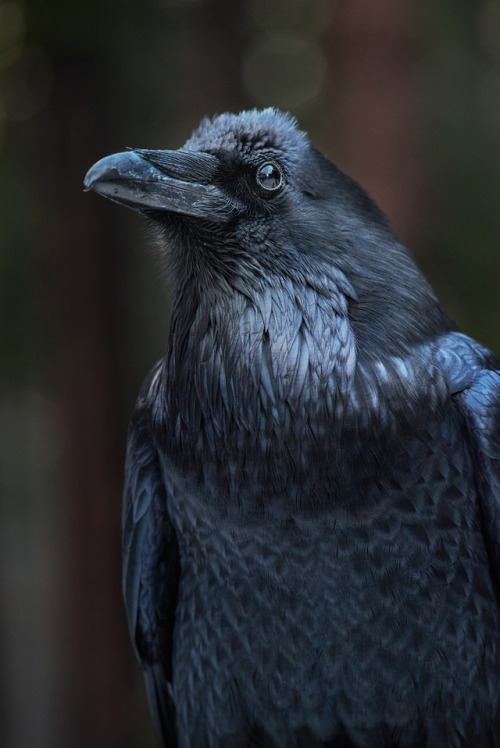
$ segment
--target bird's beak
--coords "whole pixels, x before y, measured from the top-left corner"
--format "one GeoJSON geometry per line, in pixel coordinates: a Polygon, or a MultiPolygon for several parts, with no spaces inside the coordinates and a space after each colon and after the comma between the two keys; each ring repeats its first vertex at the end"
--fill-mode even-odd
{"type": "Polygon", "coordinates": [[[202,152],[176,151],[131,150],[103,158],[91,167],[84,180],[84,187],[140,212],[164,211],[219,220],[224,220],[241,207],[213,183],[221,165],[218,157],[202,152]]]}

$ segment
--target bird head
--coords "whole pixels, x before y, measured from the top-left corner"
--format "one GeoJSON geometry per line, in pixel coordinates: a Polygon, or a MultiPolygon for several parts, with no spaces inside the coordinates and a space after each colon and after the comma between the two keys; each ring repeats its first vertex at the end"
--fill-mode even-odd
{"type": "Polygon", "coordinates": [[[271,108],[206,118],[181,149],[173,151],[135,149],[109,156],[96,163],[88,172],[84,186],[155,220],[171,261],[173,281],[184,295],[186,287],[191,282],[191,295],[237,292],[255,300],[261,292],[288,284],[297,289],[307,287],[330,299],[338,313],[348,314],[361,351],[385,346],[388,351],[432,334],[433,328],[449,326],[428,284],[378,208],[364,190],[317,151],[291,116],[271,108]]]}

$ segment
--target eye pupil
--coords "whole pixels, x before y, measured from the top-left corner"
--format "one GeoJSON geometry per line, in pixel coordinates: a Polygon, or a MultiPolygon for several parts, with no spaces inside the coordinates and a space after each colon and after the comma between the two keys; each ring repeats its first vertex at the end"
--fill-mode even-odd
{"type": "Polygon", "coordinates": [[[282,181],[282,175],[276,164],[268,163],[259,167],[257,174],[257,180],[260,186],[269,191],[278,189],[281,185],[282,181]]]}

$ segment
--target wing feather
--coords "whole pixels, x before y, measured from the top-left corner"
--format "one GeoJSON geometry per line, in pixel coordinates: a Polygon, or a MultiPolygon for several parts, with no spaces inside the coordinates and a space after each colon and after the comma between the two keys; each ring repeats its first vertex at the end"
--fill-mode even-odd
{"type": "Polygon", "coordinates": [[[465,416],[476,467],[486,543],[500,584],[500,359],[475,341],[458,333],[452,333],[441,348],[439,356],[441,365],[445,372],[450,393],[465,416]]]}
{"type": "Polygon", "coordinates": [[[176,537],[167,513],[167,498],[158,454],[156,450],[151,425],[152,400],[154,396],[152,384],[158,371],[157,366],[145,381],[132,416],[128,434],[123,510],[123,589],[130,632],[136,653],[143,669],[147,695],[157,735],[162,744],[173,748],[176,744],[175,729],[175,714],[171,692],[173,630],[179,575],[179,557],[176,537]]]}

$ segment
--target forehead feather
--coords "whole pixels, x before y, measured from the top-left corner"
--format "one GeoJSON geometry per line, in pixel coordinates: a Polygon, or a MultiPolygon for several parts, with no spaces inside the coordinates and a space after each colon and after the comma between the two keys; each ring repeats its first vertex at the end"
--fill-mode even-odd
{"type": "Polygon", "coordinates": [[[278,151],[286,154],[293,161],[308,143],[306,135],[297,128],[296,119],[271,107],[263,110],[254,109],[236,114],[227,113],[204,119],[185,144],[181,150],[196,151],[203,151],[211,153],[236,152],[244,156],[251,156],[261,152],[278,151]]]}

